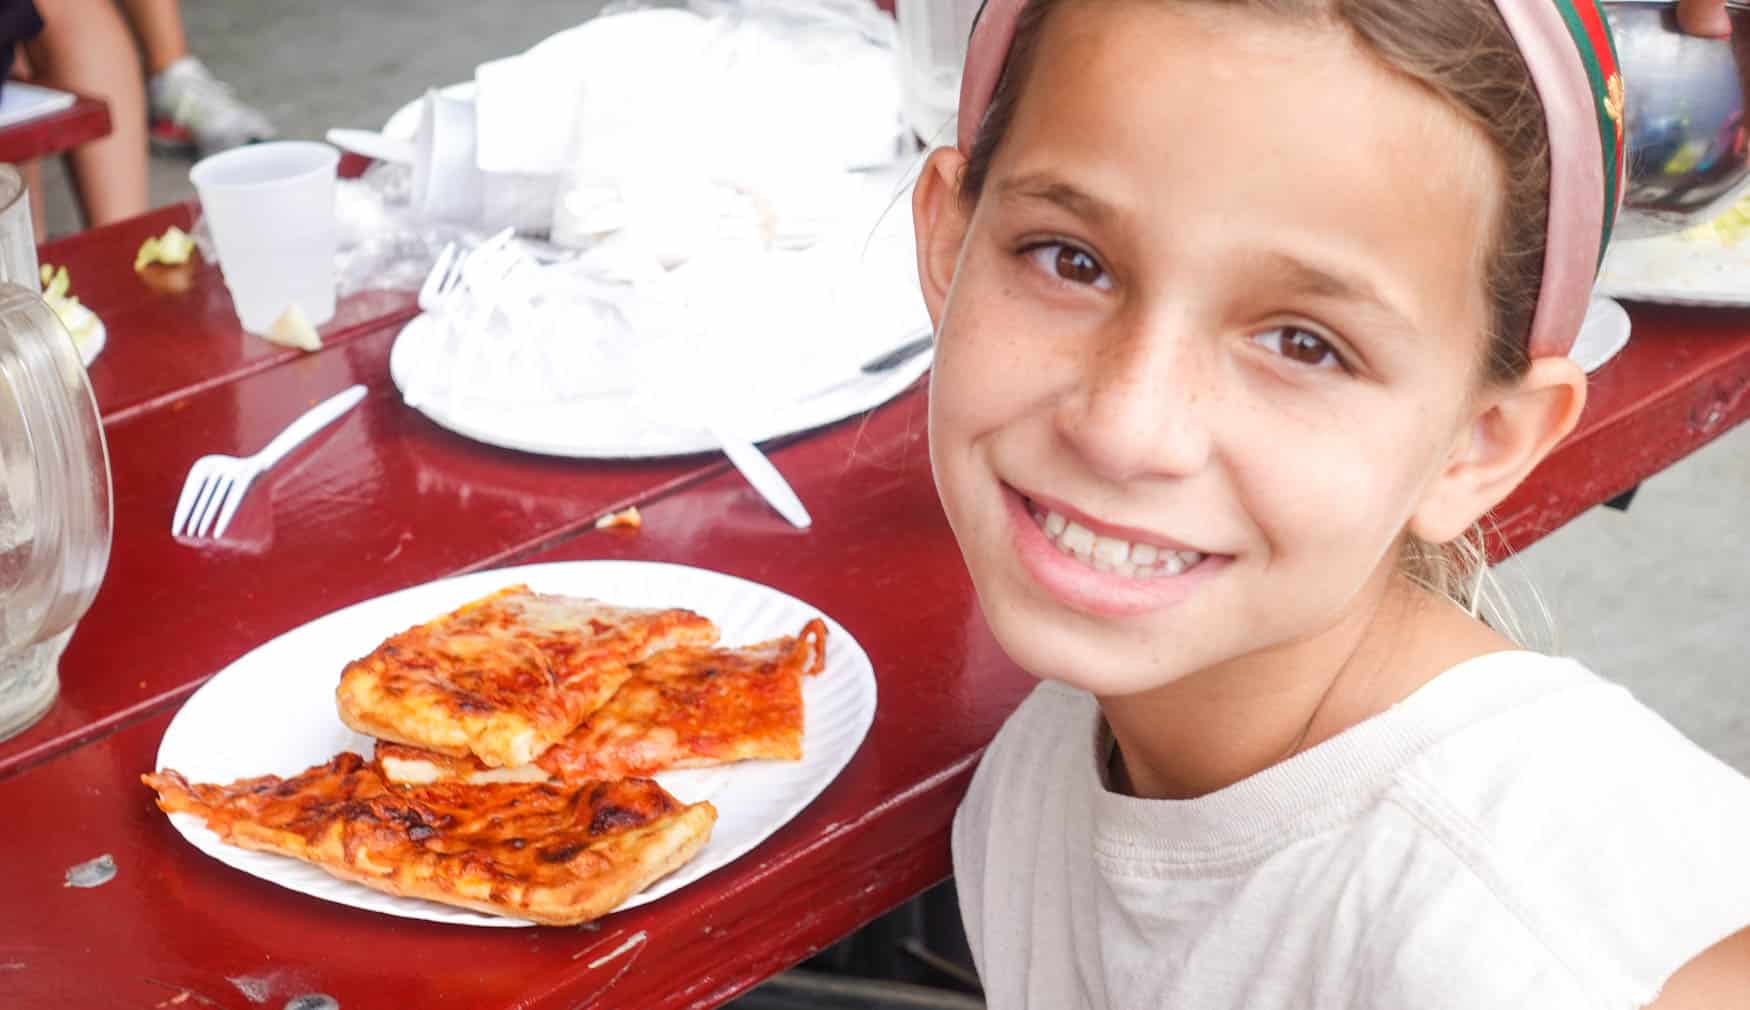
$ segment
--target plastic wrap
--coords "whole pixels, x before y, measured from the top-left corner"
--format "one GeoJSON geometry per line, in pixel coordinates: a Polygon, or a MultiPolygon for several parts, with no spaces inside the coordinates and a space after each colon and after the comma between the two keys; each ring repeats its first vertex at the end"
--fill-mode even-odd
{"type": "Polygon", "coordinates": [[[340,180],[336,193],[336,215],[340,226],[337,254],[337,286],[341,297],[365,289],[418,290],[443,247],[453,241],[471,245],[482,237],[477,229],[445,221],[424,220],[411,206],[411,171],[407,166],[378,163],[357,179],[340,180]]]}

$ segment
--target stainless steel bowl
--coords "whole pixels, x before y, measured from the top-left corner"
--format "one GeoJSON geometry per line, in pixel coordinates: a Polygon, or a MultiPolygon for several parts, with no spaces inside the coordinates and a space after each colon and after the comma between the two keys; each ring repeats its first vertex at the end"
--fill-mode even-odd
{"type": "Polygon", "coordinates": [[[1750,137],[1744,120],[1750,89],[1750,0],[1726,4],[1735,31],[1729,40],[1688,36],[1678,28],[1673,0],[1605,0],[1604,9],[1613,31],[1626,91],[1625,129],[1629,161],[1623,211],[1615,234],[1627,238],[1669,233],[1709,220],[1735,201],[1750,182],[1750,137]]]}

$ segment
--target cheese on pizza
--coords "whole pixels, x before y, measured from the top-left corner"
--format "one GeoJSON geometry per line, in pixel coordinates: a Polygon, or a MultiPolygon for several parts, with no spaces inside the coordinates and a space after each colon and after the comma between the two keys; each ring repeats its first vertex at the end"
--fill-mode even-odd
{"type": "Polygon", "coordinates": [[[673,646],[708,646],[716,641],[716,629],[707,619],[683,609],[651,610],[616,607],[589,599],[535,593],[525,586],[513,586],[391,637],[370,654],[345,666],[335,696],[342,721],[362,733],[459,757],[473,755],[488,767],[524,766],[571,731],[612,696],[632,674],[632,664],[673,646]]]}
{"type": "Polygon", "coordinates": [[[690,859],[707,841],[717,813],[709,803],[683,805],[654,782],[635,778],[574,787],[538,784],[391,786],[357,755],[345,753],[290,779],[267,775],[223,785],[192,784],[172,769],[141,776],[157,793],[161,810],[197,814],[228,844],[302,859],[337,877],[385,892],[555,925],[577,924],[601,916],[690,859]]]}
{"type": "Polygon", "coordinates": [[[736,649],[677,647],[655,654],[634,667],[634,676],[577,730],[541,755],[532,767],[493,770],[473,758],[458,758],[380,741],[374,757],[386,778],[400,783],[523,781],[577,782],[647,775],[666,769],[711,766],[752,759],[800,760],[802,753],[803,716],[802,677],[819,672],[824,664],[826,630],[823,622],[815,618],[799,634],[736,649]]]}

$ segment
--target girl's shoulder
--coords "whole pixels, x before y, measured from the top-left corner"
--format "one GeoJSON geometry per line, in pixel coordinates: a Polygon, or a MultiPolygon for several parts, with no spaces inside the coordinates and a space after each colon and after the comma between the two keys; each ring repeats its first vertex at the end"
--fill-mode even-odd
{"type": "Polygon", "coordinates": [[[1742,856],[1750,833],[1750,780],[1694,743],[1625,690],[1576,662],[1522,651],[1482,656],[1448,671],[1404,704],[1425,708],[1424,718],[1444,726],[1395,776],[1390,800],[1454,855],[1573,970],[1599,983],[1599,989],[1651,999],[1677,966],[1750,922],[1750,861],[1742,856]]]}
{"type": "Polygon", "coordinates": [[[1555,809],[1581,804],[1590,809],[1594,799],[1612,799],[1603,806],[1615,810],[1626,797],[1625,788],[1680,804],[1689,796],[1750,801],[1750,780],[1701,748],[1624,688],[1598,675],[1577,660],[1524,651],[1507,651],[1478,657],[1450,669],[1399,706],[1408,724],[1419,728],[1424,745],[1402,774],[1440,782],[1446,792],[1480,814],[1503,813],[1498,802],[1516,793],[1549,790],[1555,809]]]}

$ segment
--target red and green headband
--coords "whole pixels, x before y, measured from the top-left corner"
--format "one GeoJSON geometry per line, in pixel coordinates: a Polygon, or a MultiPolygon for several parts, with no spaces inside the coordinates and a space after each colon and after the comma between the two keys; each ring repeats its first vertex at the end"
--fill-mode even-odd
{"type": "MultiPolygon", "coordinates": [[[[1545,111],[1551,158],[1550,200],[1542,283],[1529,337],[1529,353],[1534,357],[1566,354],[1577,338],[1619,206],[1623,180],[1624,93],[1613,41],[1598,0],[1495,0],[1527,64],[1545,111]]],[[[960,95],[958,144],[969,153],[1006,65],[1019,14],[1027,0],[985,0],[974,22],[960,95]]]]}

